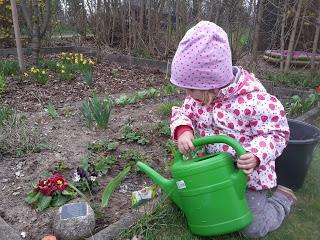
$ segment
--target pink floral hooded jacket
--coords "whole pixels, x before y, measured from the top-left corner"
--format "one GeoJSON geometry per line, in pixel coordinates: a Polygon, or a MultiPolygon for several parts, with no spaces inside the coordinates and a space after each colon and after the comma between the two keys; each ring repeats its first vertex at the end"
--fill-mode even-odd
{"type": "MultiPolygon", "coordinates": [[[[283,106],[277,98],[267,93],[265,89],[260,82],[254,75],[238,67],[234,67],[233,70],[236,80],[226,87],[220,90],[217,96],[211,104],[207,105],[189,96],[185,99],[182,107],[173,107],[170,127],[173,138],[177,126],[186,125],[190,127],[195,131],[198,131],[201,136],[220,135],[227,135],[239,141],[247,151],[252,153],[258,157],[260,161],[260,165],[247,177],[247,187],[252,190],[270,189],[277,185],[275,167],[275,159],[281,154],[287,143],[289,136],[289,129],[283,106]]],[[[224,144],[207,145],[207,151],[212,153],[217,152],[226,151],[235,156],[236,154],[232,148],[224,144]]]]}

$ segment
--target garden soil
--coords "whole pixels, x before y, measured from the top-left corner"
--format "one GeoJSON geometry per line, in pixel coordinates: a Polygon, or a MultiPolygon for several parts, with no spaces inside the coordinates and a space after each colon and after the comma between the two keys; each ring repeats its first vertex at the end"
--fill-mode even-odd
{"type": "MultiPolygon", "coordinates": [[[[58,208],[51,208],[38,212],[25,202],[26,193],[33,189],[33,184],[45,173],[54,171],[57,164],[62,161],[66,166],[66,170],[61,173],[67,180],[71,180],[72,171],[80,164],[80,160],[88,153],[87,144],[102,140],[119,141],[120,145],[112,154],[116,155],[117,160],[112,166],[107,175],[97,178],[100,184],[97,192],[93,194],[95,203],[100,205],[104,186],[123,169],[127,162],[121,159],[121,154],[131,149],[139,150],[151,165],[161,173],[166,175],[168,165],[165,148],[165,143],[169,138],[159,135],[159,126],[160,118],[155,109],[162,103],[162,98],[148,99],[136,104],[113,108],[110,116],[109,127],[105,130],[90,130],[86,125],[79,108],[84,100],[93,95],[93,91],[86,86],[79,76],[69,82],[58,80],[52,73],[46,85],[39,85],[13,77],[9,78],[8,90],[1,101],[13,106],[21,113],[25,114],[30,124],[39,128],[43,134],[47,148],[38,153],[32,153],[19,157],[12,155],[0,155],[0,216],[19,232],[26,232],[26,239],[40,239],[46,234],[52,233],[52,221],[58,208]],[[122,128],[129,120],[133,126],[145,132],[150,143],[146,145],[139,145],[135,143],[128,143],[122,139],[122,128]],[[44,110],[48,100],[52,102],[60,116],[53,120],[44,110]]],[[[158,88],[167,83],[164,75],[156,71],[145,69],[128,69],[115,64],[103,64],[94,65],[95,92],[100,96],[109,96],[116,97],[123,93],[128,94],[151,87],[158,88]]],[[[150,180],[139,171],[132,170],[112,196],[108,208],[97,211],[96,232],[119,220],[122,215],[131,211],[131,192],[151,184],[150,180]]],[[[106,152],[101,154],[107,155],[112,153],[106,152]]]]}

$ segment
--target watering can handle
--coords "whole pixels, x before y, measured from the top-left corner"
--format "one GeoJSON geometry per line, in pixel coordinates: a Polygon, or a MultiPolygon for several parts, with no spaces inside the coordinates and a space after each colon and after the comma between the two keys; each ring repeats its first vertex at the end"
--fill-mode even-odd
{"type": "MultiPolygon", "coordinates": [[[[224,143],[232,147],[236,152],[238,156],[240,156],[246,153],[246,151],[238,141],[230,137],[223,135],[215,135],[213,136],[209,136],[196,139],[192,141],[193,145],[196,147],[198,147],[204,145],[215,143],[224,143]]],[[[182,153],[179,151],[177,151],[176,160],[178,160],[178,161],[183,159],[182,153]]]]}

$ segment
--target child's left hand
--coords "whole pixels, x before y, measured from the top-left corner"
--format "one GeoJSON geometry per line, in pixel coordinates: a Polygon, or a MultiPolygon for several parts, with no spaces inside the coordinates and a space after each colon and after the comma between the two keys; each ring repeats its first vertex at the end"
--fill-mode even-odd
{"type": "Polygon", "coordinates": [[[249,174],[253,172],[254,168],[258,165],[259,159],[254,154],[250,153],[247,153],[243,155],[237,160],[237,164],[238,168],[243,169],[243,171],[247,174],[249,174]]]}

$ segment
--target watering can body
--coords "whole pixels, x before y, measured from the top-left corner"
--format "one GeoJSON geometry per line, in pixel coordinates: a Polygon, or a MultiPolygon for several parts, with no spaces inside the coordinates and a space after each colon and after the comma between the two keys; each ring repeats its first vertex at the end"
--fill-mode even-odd
{"type": "MultiPolygon", "coordinates": [[[[146,165],[140,162],[136,165],[149,176],[163,189],[185,214],[190,229],[194,234],[204,236],[214,236],[234,232],[242,229],[251,223],[252,219],[251,211],[248,207],[245,196],[246,182],[246,175],[240,170],[235,168],[231,154],[225,152],[213,154],[195,158],[191,160],[183,161],[181,152],[177,152],[175,159],[175,163],[171,166],[171,171],[173,179],[169,180],[164,178],[146,165]]],[[[237,141],[227,136],[211,136],[194,140],[193,145],[198,146],[214,143],[226,143],[234,148],[239,156],[246,152],[237,141]]]]}

